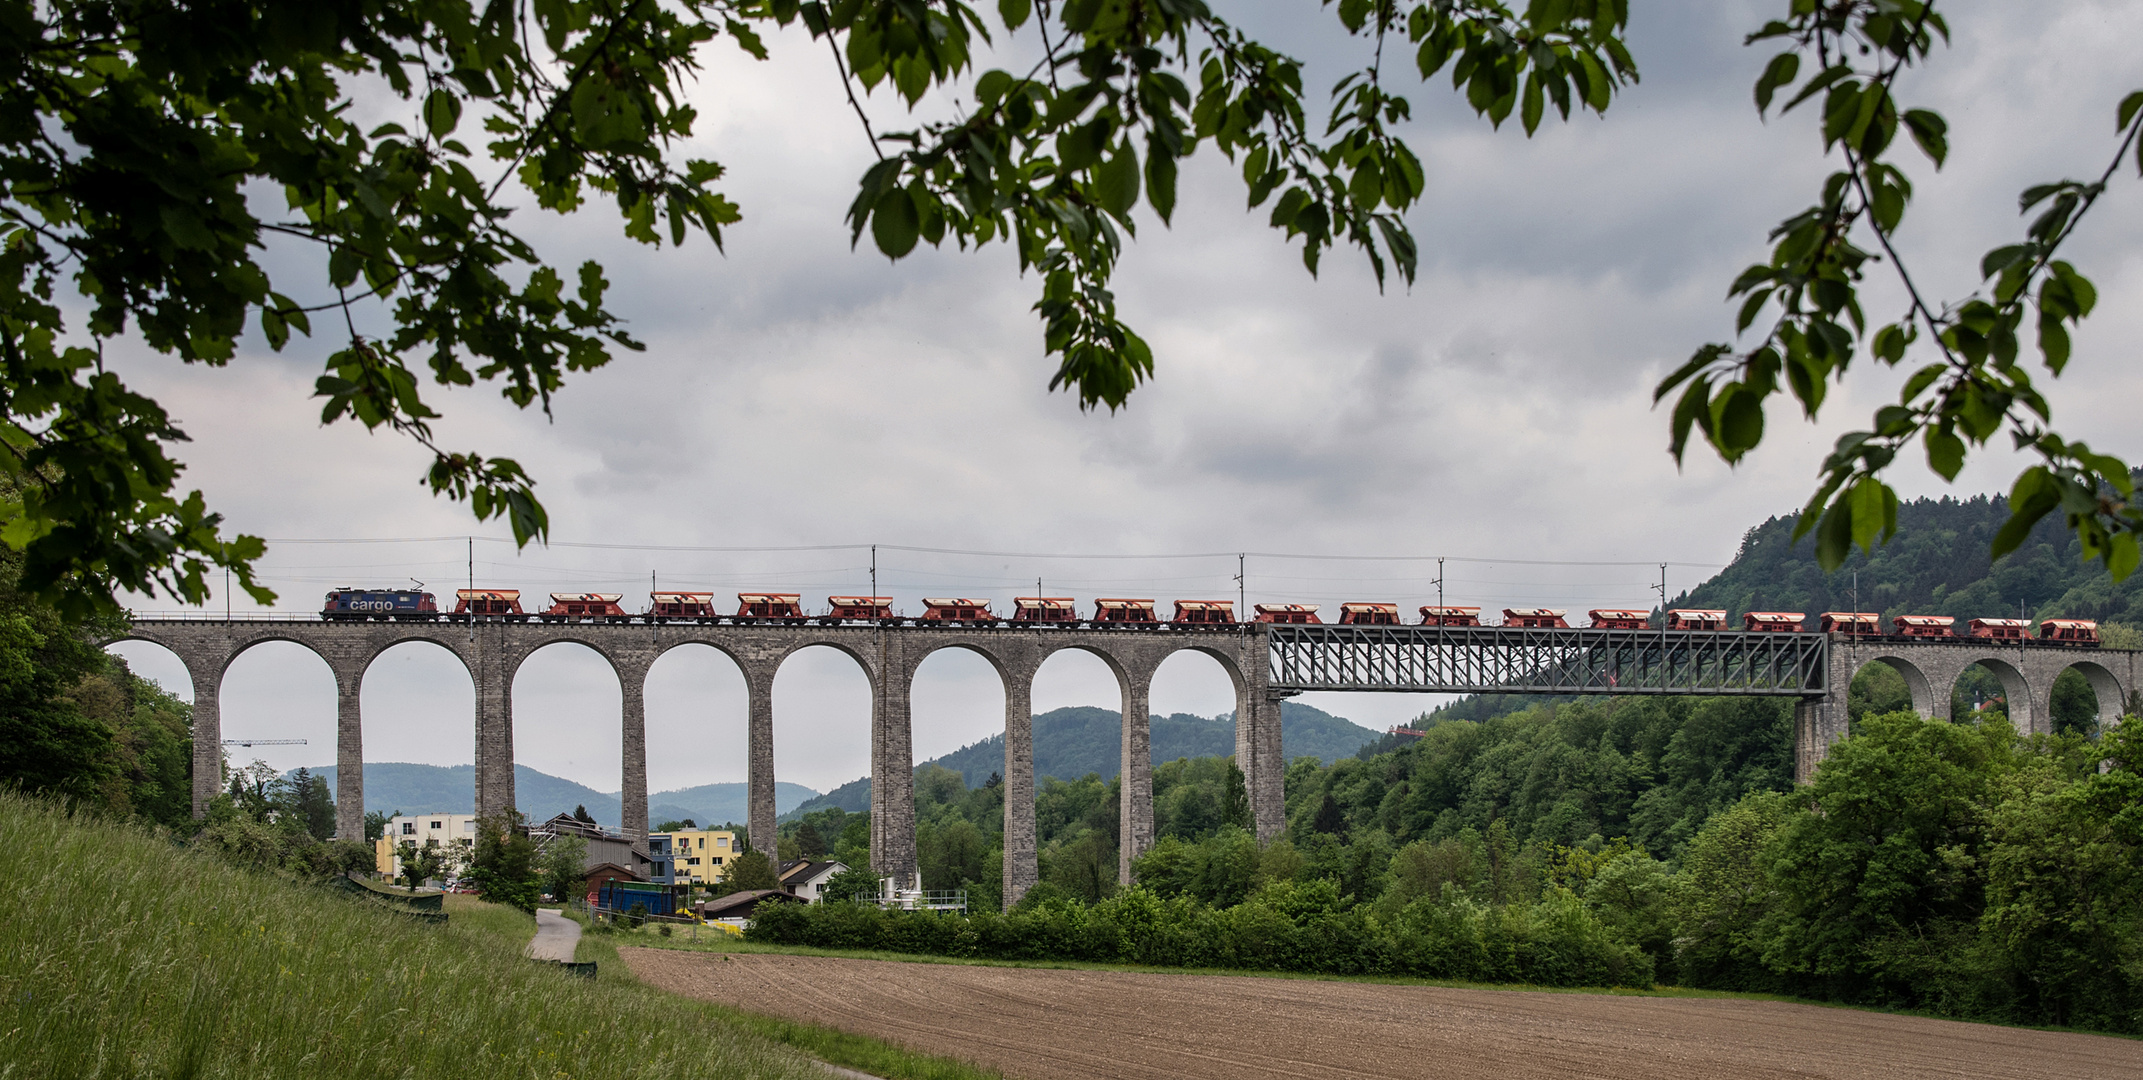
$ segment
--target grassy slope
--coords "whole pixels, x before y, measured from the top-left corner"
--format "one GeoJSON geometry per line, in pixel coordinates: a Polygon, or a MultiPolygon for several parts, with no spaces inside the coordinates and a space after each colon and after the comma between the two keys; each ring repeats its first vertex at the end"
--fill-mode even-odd
{"type": "MultiPolygon", "coordinates": [[[[131,828],[68,816],[41,802],[0,792],[0,1066],[0,1077],[394,1077],[663,1078],[722,1076],[823,1079],[821,1067],[775,1040],[809,1046],[803,1035],[783,1039],[782,1026],[668,995],[637,984],[610,955],[598,982],[576,979],[520,956],[534,923],[517,911],[458,898],[447,926],[428,925],[322,890],[242,873],[131,828]]],[[[987,1074],[896,1053],[891,1075],[952,1078],[987,1074]]]]}

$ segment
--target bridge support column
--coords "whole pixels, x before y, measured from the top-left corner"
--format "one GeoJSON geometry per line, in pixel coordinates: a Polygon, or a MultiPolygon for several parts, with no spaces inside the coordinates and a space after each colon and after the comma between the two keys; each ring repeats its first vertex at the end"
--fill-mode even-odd
{"type": "Polygon", "coordinates": [[[1285,764],[1281,746],[1281,699],[1271,698],[1258,686],[1246,690],[1237,708],[1236,760],[1243,773],[1247,800],[1251,809],[1253,832],[1260,843],[1269,843],[1284,831],[1284,778],[1285,764]]]}
{"type": "Polygon", "coordinates": [[[747,840],[755,849],[763,851],[769,859],[778,862],[777,814],[773,748],[774,735],[772,697],[775,667],[765,665],[751,665],[743,670],[747,687],[748,725],[748,785],[747,840]]]}
{"type": "Polygon", "coordinates": [[[193,744],[192,815],[197,820],[205,818],[209,804],[223,789],[222,767],[223,759],[218,694],[224,664],[205,658],[183,657],[192,681],[194,694],[191,712],[193,744]]]}
{"type": "Polygon", "coordinates": [[[901,656],[870,675],[877,686],[875,697],[871,794],[872,867],[879,876],[893,878],[896,888],[920,888],[915,826],[910,685],[912,669],[901,656]]]}
{"type": "Polygon", "coordinates": [[[1270,694],[1270,652],[1262,627],[1253,627],[1245,662],[1245,685],[1239,694],[1237,706],[1236,761],[1244,776],[1246,795],[1252,812],[1253,830],[1259,843],[1269,843],[1284,831],[1284,759],[1281,723],[1283,700],[1270,694]]]}
{"type": "Polygon", "coordinates": [[[621,828],[629,840],[645,841],[649,831],[645,723],[645,685],[653,657],[628,659],[620,657],[615,660],[621,691],[622,776],[621,781],[621,828]]]}
{"type": "Polygon", "coordinates": [[[500,815],[516,809],[512,711],[512,685],[517,663],[509,656],[506,646],[507,624],[501,623],[479,629],[472,644],[473,670],[476,685],[475,810],[480,817],[500,815]]]}
{"type": "Polygon", "coordinates": [[[338,839],[363,841],[365,817],[361,710],[360,695],[363,667],[343,671],[339,665],[335,673],[338,685],[336,768],[336,831],[338,839]]]}
{"type": "Polygon", "coordinates": [[[1155,837],[1150,736],[1149,696],[1151,672],[1143,668],[1127,671],[1124,677],[1121,745],[1119,883],[1128,886],[1136,882],[1132,862],[1152,847],[1155,837]]]}
{"type": "Polygon", "coordinates": [[[1038,846],[1036,832],[1033,745],[1032,685],[1035,672],[1032,668],[1004,673],[1006,716],[1005,760],[1001,789],[1004,800],[1004,826],[1002,907],[1008,911],[1038,882],[1038,846]]]}

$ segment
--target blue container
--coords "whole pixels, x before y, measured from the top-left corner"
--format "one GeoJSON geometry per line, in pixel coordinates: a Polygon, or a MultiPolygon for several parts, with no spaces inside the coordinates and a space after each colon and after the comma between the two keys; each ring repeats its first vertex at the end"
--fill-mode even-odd
{"type": "Polygon", "coordinates": [[[667,916],[677,914],[675,891],[673,887],[649,883],[625,882],[608,882],[598,889],[598,908],[628,914],[635,904],[642,905],[648,915],[667,916]]]}

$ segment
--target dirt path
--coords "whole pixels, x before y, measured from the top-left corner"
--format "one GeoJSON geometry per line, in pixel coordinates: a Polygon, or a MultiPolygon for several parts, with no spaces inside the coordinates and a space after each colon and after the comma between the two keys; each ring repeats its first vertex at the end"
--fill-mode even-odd
{"type": "Polygon", "coordinates": [[[1467,1080],[1801,1078],[2034,1078],[2143,1080],[2143,1041],[2053,1033],[1772,1002],[1489,991],[1248,977],[1006,968],[625,948],[619,954],[638,978],[665,989],[766,1014],[819,1023],[994,1067],[1019,1080],[1102,1077],[1249,1080],[1283,1077],[1467,1080]]]}
{"type": "Polygon", "coordinates": [[[555,909],[539,908],[536,913],[537,930],[527,950],[528,955],[534,959],[573,963],[582,930],[581,925],[555,909]]]}

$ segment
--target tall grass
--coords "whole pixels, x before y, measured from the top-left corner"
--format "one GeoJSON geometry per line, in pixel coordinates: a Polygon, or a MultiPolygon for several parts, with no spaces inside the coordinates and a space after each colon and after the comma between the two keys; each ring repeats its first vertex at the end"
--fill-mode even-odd
{"type": "Polygon", "coordinates": [[[0,792],[0,1077],[318,1078],[323,1077],[615,1078],[748,1077],[824,1079],[823,1068],[707,1007],[622,979],[580,980],[521,957],[533,920],[496,905],[456,904],[448,926],[430,925],[320,889],[242,872],[133,828],[68,814],[40,801],[0,792]]]}

